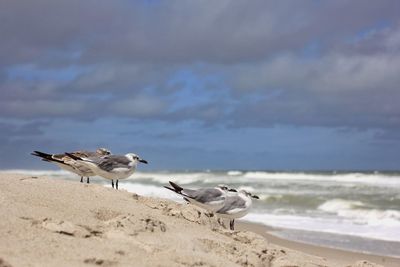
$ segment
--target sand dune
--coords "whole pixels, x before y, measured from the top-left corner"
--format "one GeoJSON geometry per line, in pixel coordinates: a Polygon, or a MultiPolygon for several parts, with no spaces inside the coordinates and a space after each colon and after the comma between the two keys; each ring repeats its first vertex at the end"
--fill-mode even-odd
{"type": "MultiPolygon", "coordinates": [[[[336,262],[272,244],[264,237],[250,231],[229,231],[217,222],[216,218],[205,215],[201,210],[190,205],[179,204],[166,200],[143,197],[124,191],[118,191],[93,184],[88,185],[75,182],[12,174],[1,174],[0,179],[0,206],[2,218],[0,222],[0,266],[169,266],[327,266],[343,266],[336,262]]],[[[380,266],[366,261],[359,261],[351,266],[363,267],[380,266]]]]}

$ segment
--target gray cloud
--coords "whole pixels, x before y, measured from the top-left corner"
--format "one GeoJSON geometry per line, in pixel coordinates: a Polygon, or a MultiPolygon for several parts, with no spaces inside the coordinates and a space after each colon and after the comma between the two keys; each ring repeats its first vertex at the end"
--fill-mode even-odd
{"type": "Polygon", "coordinates": [[[363,1],[306,1],[286,2],[254,1],[250,4],[238,1],[200,1],[196,2],[162,1],[151,4],[139,1],[60,1],[40,0],[36,1],[3,1],[0,5],[0,36],[7,36],[0,44],[0,89],[2,93],[0,109],[0,117],[26,119],[44,118],[95,119],[101,116],[119,116],[150,120],[198,120],[207,125],[226,123],[236,127],[265,127],[277,124],[365,128],[397,128],[400,109],[397,104],[400,62],[400,19],[398,13],[400,1],[380,1],[367,4],[363,1]],[[38,70],[64,71],[69,68],[76,69],[76,73],[67,79],[9,77],[5,74],[12,67],[25,65],[31,65],[38,70]],[[188,91],[192,85],[181,82],[171,82],[175,74],[183,69],[189,69],[196,74],[198,80],[204,80],[213,75],[218,76],[219,82],[205,82],[199,90],[187,94],[185,106],[179,106],[178,96],[188,91]],[[305,49],[315,43],[318,51],[313,55],[305,55],[305,49]]]}
{"type": "Polygon", "coordinates": [[[0,123],[0,137],[3,138],[9,137],[10,138],[22,138],[28,136],[37,136],[43,134],[43,130],[42,129],[43,127],[48,125],[49,123],[48,122],[38,121],[27,123],[15,123],[4,121],[0,123]]]}
{"type": "Polygon", "coordinates": [[[399,1],[380,1],[367,4],[363,1],[347,1],[321,2],[308,0],[292,2],[253,1],[252,4],[234,1],[203,1],[182,3],[181,1],[164,1],[151,5],[141,1],[60,1],[40,0],[35,2],[25,1],[3,1],[0,13],[3,26],[0,31],[1,36],[7,36],[1,44],[0,49],[3,64],[15,64],[34,61],[44,63],[61,61],[70,62],[77,58],[79,62],[86,63],[113,62],[170,62],[184,63],[198,61],[231,63],[265,58],[277,52],[298,50],[314,39],[318,39],[326,45],[333,44],[383,20],[393,22],[398,21],[399,1]],[[71,55],[66,57],[58,54],[71,55]]]}

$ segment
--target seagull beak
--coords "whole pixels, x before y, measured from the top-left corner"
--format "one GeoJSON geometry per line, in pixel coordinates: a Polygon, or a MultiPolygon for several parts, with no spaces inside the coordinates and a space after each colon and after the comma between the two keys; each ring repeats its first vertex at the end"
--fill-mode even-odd
{"type": "Polygon", "coordinates": [[[139,159],[139,162],[146,164],[147,164],[149,163],[145,160],[141,159],[139,159]]]}
{"type": "Polygon", "coordinates": [[[251,195],[252,198],[259,199],[259,196],[255,195],[251,195]]]}
{"type": "Polygon", "coordinates": [[[233,192],[237,192],[237,190],[235,189],[228,189],[228,191],[233,192]]]}

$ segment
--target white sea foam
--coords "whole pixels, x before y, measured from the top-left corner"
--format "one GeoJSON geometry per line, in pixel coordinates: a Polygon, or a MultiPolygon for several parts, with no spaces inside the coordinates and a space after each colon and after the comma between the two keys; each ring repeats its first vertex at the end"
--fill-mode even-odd
{"type": "Polygon", "coordinates": [[[287,180],[308,181],[331,182],[351,183],[360,184],[365,184],[377,186],[390,187],[400,187],[400,175],[388,175],[377,173],[354,173],[332,174],[301,173],[288,173],[284,172],[280,173],[264,172],[248,172],[243,175],[244,178],[250,179],[273,180],[287,180]]]}
{"type": "Polygon", "coordinates": [[[341,210],[347,210],[355,208],[365,206],[363,205],[365,204],[360,201],[356,201],[339,199],[333,199],[325,202],[318,207],[318,209],[324,211],[334,213],[336,213],[341,210]]]}
{"type": "Polygon", "coordinates": [[[241,171],[237,171],[231,170],[233,171],[229,171],[228,170],[227,175],[232,176],[236,176],[243,175],[243,172],[241,171]]]}
{"type": "Polygon", "coordinates": [[[339,219],[335,217],[326,217],[328,218],[320,217],[313,217],[293,215],[262,214],[254,213],[249,213],[244,219],[249,221],[256,222],[275,227],[290,229],[303,230],[317,232],[322,232],[336,234],[350,235],[383,240],[400,242],[400,222],[396,223],[392,221],[383,221],[378,224],[360,224],[355,221],[348,219],[339,219]]]}
{"type": "Polygon", "coordinates": [[[203,180],[213,176],[213,174],[211,173],[197,172],[161,172],[136,172],[132,177],[133,179],[137,178],[138,179],[148,179],[148,180],[160,183],[167,184],[169,180],[170,181],[173,181],[178,182],[181,184],[187,184],[204,181],[203,180]]]}
{"type": "Polygon", "coordinates": [[[286,181],[289,183],[305,183],[334,184],[332,185],[338,184],[343,187],[355,187],[359,185],[364,185],[382,187],[400,188],[400,175],[389,175],[378,173],[352,173],[328,174],[309,173],[273,172],[253,171],[249,172],[233,171],[229,171],[225,173],[221,172],[217,173],[209,172],[138,172],[132,177],[148,178],[155,182],[166,183],[171,180],[184,184],[199,183],[213,183],[228,184],[233,182],[238,183],[244,183],[274,181],[286,181]]]}
{"type": "Polygon", "coordinates": [[[327,174],[291,172],[274,172],[252,171],[248,172],[236,171],[229,171],[225,173],[201,172],[139,172],[134,176],[139,177],[145,177],[151,179],[156,182],[163,183],[173,180],[183,184],[198,183],[224,183],[228,184],[232,182],[247,183],[258,181],[266,181],[271,180],[301,183],[308,182],[319,182],[324,183],[339,184],[344,187],[354,187],[358,185],[366,185],[384,187],[392,187],[400,188],[400,175],[389,175],[378,173],[351,173],[327,174]]]}
{"type": "Polygon", "coordinates": [[[250,186],[241,186],[236,189],[238,190],[244,190],[248,192],[254,192],[256,191],[254,187],[250,186]]]}
{"type": "Polygon", "coordinates": [[[359,201],[355,201],[338,199],[334,199],[326,202],[319,206],[318,209],[327,212],[332,213],[342,218],[350,219],[351,220],[358,224],[379,225],[400,225],[400,211],[388,209],[389,210],[384,210],[365,208],[365,204],[359,201]]]}
{"type": "Polygon", "coordinates": [[[71,173],[64,170],[34,170],[16,169],[12,169],[8,170],[1,170],[0,173],[13,173],[26,175],[39,176],[48,176],[65,177],[69,177],[73,176],[76,177],[76,175],[71,173]]]}

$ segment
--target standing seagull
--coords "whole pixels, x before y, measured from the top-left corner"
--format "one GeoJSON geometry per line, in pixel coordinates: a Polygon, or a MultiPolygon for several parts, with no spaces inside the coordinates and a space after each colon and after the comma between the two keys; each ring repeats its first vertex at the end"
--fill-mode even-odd
{"type": "MultiPolygon", "coordinates": [[[[259,197],[248,192],[244,190],[241,190],[235,193],[231,193],[227,195],[224,206],[216,212],[218,217],[226,218],[230,219],[230,230],[234,230],[234,225],[235,219],[240,218],[246,215],[249,211],[252,205],[252,198],[259,199],[259,197]]],[[[237,191],[235,190],[229,190],[232,191],[237,191]]]]}
{"type": "MultiPolygon", "coordinates": [[[[34,152],[30,154],[42,158],[43,161],[49,162],[57,164],[60,168],[76,174],[80,176],[81,178],[80,182],[83,183],[83,177],[87,177],[87,183],[89,183],[89,177],[97,175],[93,171],[84,164],[82,162],[74,160],[74,159],[66,154],[67,153],[61,154],[49,154],[42,152],[38,151],[34,151],[34,152]]],[[[86,157],[90,158],[101,157],[106,155],[110,155],[111,153],[110,151],[104,148],[98,148],[95,152],[87,151],[77,151],[69,153],[70,154],[79,157],[86,157]]]]}
{"type": "Polygon", "coordinates": [[[125,155],[111,155],[98,158],[79,157],[69,153],[65,154],[69,156],[75,160],[80,161],[88,167],[96,174],[104,178],[111,180],[113,189],[114,187],[114,178],[116,181],[116,189],[118,189],[118,179],[125,179],[132,175],[135,172],[138,162],[148,164],[148,162],[142,159],[137,155],[133,153],[129,153],[125,155]]]}
{"type": "Polygon", "coordinates": [[[220,186],[212,188],[201,188],[196,190],[192,189],[183,188],[180,186],[170,181],[169,182],[172,187],[164,186],[165,188],[183,196],[183,199],[192,204],[193,204],[213,213],[222,208],[225,202],[228,188],[225,186],[220,186]]]}

